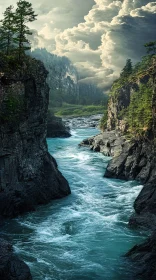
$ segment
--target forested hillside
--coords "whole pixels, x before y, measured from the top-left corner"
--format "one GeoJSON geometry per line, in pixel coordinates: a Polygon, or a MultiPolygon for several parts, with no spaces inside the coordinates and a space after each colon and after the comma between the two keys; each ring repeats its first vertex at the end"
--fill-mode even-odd
{"type": "Polygon", "coordinates": [[[107,96],[103,92],[103,90],[98,88],[96,85],[92,84],[83,83],[79,81],[79,75],[77,69],[73,65],[70,60],[66,57],[60,57],[56,55],[50,53],[45,49],[36,49],[30,54],[37,59],[41,60],[44,64],[49,73],[48,76],[47,81],[50,88],[50,108],[57,107],[61,107],[63,103],[75,104],[84,105],[105,105],[107,102],[107,96]]]}
{"type": "Polygon", "coordinates": [[[76,69],[72,64],[68,58],[64,57],[60,57],[56,55],[50,53],[45,49],[35,49],[35,50],[31,52],[31,55],[37,59],[41,60],[44,64],[49,73],[48,76],[47,81],[50,88],[50,102],[51,102],[53,106],[61,106],[62,102],[73,103],[73,104],[78,102],[78,96],[79,92],[78,87],[78,74],[76,69]]]}
{"type": "Polygon", "coordinates": [[[126,65],[122,71],[120,75],[119,79],[114,82],[112,87],[110,93],[108,108],[107,112],[103,118],[101,125],[101,128],[110,130],[114,129],[118,129],[124,132],[130,136],[144,136],[142,137],[148,136],[151,131],[153,123],[153,77],[156,67],[156,55],[148,55],[143,57],[141,62],[138,63],[133,67],[130,59],[127,60],[126,65]]]}
{"type": "Polygon", "coordinates": [[[90,104],[99,105],[106,105],[108,99],[107,95],[104,94],[102,89],[98,88],[95,84],[90,84],[79,82],[79,104],[90,105],[90,104]]]}

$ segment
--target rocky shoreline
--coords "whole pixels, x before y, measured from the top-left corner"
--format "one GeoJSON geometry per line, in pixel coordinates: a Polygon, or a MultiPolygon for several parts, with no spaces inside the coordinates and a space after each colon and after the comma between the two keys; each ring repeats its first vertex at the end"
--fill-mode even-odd
{"type": "Polygon", "coordinates": [[[129,226],[146,230],[152,234],[150,238],[141,245],[137,245],[126,255],[131,260],[135,262],[137,267],[136,276],[137,279],[146,280],[144,279],[152,280],[156,279],[156,256],[155,252],[156,228],[156,140],[156,59],[154,55],[145,67],[143,60],[140,64],[145,68],[137,72],[134,71],[132,76],[128,74],[125,79],[120,75],[119,79],[114,82],[111,88],[106,117],[105,115],[103,119],[102,127],[105,132],[90,139],[86,139],[79,145],[88,146],[94,151],[102,152],[105,155],[114,157],[109,162],[104,177],[128,180],[136,180],[143,184],[143,188],[134,203],[134,213],[129,220],[129,226]],[[123,140],[124,135],[129,135],[129,140],[123,140]],[[112,133],[114,138],[112,140],[112,133]]]}
{"type": "Polygon", "coordinates": [[[156,234],[152,234],[152,236],[148,238],[145,242],[139,245],[134,246],[125,256],[126,257],[128,257],[131,262],[134,263],[137,271],[137,273],[136,277],[133,278],[135,279],[144,280],[148,279],[149,280],[155,280],[156,278],[156,270],[155,266],[156,260],[156,234]]]}
{"type": "Polygon", "coordinates": [[[141,192],[135,201],[134,206],[135,212],[130,219],[130,226],[136,226],[154,229],[156,228],[156,190],[155,186],[156,176],[156,168],[155,170],[156,162],[156,158],[155,156],[156,152],[154,147],[151,143],[147,142],[135,141],[130,142],[125,144],[121,153],[119,156],[115,157],[110,161],[106,170],[105,177],[121,179],[128,180],[136,180],[143,184],[144,186],[141,192]]]}
{"type": "Polygon", "coordinates": [[[127,139],[118,132],[114,130],[115,131],[108,131],[104,133],[99,133],[101,134],[83,140],[79,145],[80,147],[82,146],[87,147],[87,146],[92,150],[96,152],[100,152],[104,154],[106,156],[114,156],[114,157],[120,154],[123,146],[127,139]]]}
{"type": "Polygon", "coordinates": [[[10,243],[7,241],[3,239],[0,239],[0,279],[3,280],[32,280],[32,276],[31,275],[30,270],[26,264],[22,261],[15,255],[12,247],[10,243]]]}
{"type": "Polygon", "coordinates": [[[63,138],[67,138],[71,136],[71,130],[77,128],[81,129],[82,128],[89,128],[87,127],[96,128],[100,125],[99,124],[100,120],[102,116],[101,114],[93,115],[89,116],[73,117],[66,117],[62,118],[54,116],[51,112],[48,112],[47,127],[47,138],[53,138],[58,137],[63,138]]]}
{"type": "MultiPolygon", "coordinates": [[[[134,228],[149,229],[152,233],[156,228],[156,189],[155,185],[156,179],[156,158],[155,156],[156,152],[152,142],[146,141],[129,141],[118,131],[112,130],[114,131],[107,131],[95,136],[82,141],[79,146],[85,146],[96,152],[100,152],[107,156],[111,156],[112,158],[109,162],[104,176],[108,178],[113,178],[127,180],[136,180],[145,186],[144,187],[134,203],[135,213],[129,218],[129,225],[134,228]]],[[[125,255],[131,260],[136,262],[138,265],[137,277],[139,275],[140,279],[155,279],[156,272],[156,268],[150,269],[150,265],[156,264],[156,256],[154,250],[156,242],[155,241],[156,237],[155,232],[146,242],[140,245],[137,245],[125,255]],[[145,262],[141,267],[141,262],[145,260],[145,262]]]]}
{"type": "Polygon", "coordinates": [[[65,127],[69,127],[71,129],[80,128],[78,129],[91,127],[93,128],[97,128],[99,125],[99,123],[102,117],[102,114],[97,114],[95,115],[86,116],[76,117],[67,117],[62,119],[65,126],[65,127]]]}
{"type": "Polygon", "coordinates": [[[47,124],[47,138],[51,138],[60,137],[67,138],[71,136],[70,130],[69,126],[65,125],[65,124],[62,119],[62,118],[57,117],[52,114],[49,111],[48,115],[47,124]]]}

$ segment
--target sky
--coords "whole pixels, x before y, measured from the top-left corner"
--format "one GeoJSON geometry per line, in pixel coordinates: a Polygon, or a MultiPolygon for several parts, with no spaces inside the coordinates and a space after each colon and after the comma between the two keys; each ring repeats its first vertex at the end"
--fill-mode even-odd
{"type": "MultiPolygon", "coordinates": [[[[106,92],[114,80],[118,77],[121,70],[125,64],[127,58],[131,58],[134,64],[145,54],[144,43],[151,41],[156,40],[156,1],[142,0],[123,0],[119,1],[107,0],[31,0],[34,10],[38,15],[38,19],[30,25],[33,30],[33,47],[44,47],[51,52],[61,56],[67,56],[74,64],[78,68],[82,81],[92,82],[103,88],[106,92]]],[[[10,4],[14,5],[18,1],[10,0],[0,0],[0,10],[1,14],[10,4]]]]}

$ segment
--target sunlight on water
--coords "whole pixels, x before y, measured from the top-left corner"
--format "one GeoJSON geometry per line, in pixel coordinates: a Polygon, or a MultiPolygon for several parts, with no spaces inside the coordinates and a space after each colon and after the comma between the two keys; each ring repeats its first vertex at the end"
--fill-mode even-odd
{"type": "Polygon", "coordinates": [[[49,150],[56,159],[60,169],[64,176],[68,179],[72,192],[70,196],[61,200],[54,201],[46,206],[39,207],[37,211],[11,221],[8,221],[2,230],[12,241],[18,255],[30,266],[34,280],[125,280],[130,279],[131,275],[123,255],[134,245],[142,240],[141,233],[128,228],[128,219],[133,210],[132,206],[135,199],[142,187],[135,182],[128,182],[117,180],[104,179],[103,175],[109,159],[101,154],[91,152],[86,148],[79,148],[78,145],[83,139],[98,133],[98,129],[85,129],[72,130],[73,137],[66,139],[49,139],[48,144],[49,150]]]}

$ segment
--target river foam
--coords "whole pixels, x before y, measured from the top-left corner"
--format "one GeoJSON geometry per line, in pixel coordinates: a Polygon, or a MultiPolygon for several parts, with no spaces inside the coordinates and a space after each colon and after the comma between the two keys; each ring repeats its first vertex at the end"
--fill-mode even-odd
{"type": "Polygon", "coordinates": [[[38,207],[37,211],[7,222],[3,228],[3,234],[7,235],[12,241],[18,255],[30,265],[34,280],[124,280],[131,279],[131,273],[125,259],[122,256],[134,245],[142,240],[141,232],[128,229],[128,220],[133,210],[133,202],[140,191],[142,186],[135,182],[127,182],[119,180],[111,180],[103,177],[104,171],[110,158],[105,157],[101,154],[92,152],[87,149],[77,147],[81,140],[98,132],[96,129],[88,129],[76,129],[71,138],[65,139],[49,139],[48,144],[49,150],[57,160],[59,167],[63,174],[69,181],[72,192],[70,196],[63,199],[51,202],[49,205],[38,207]]]}

